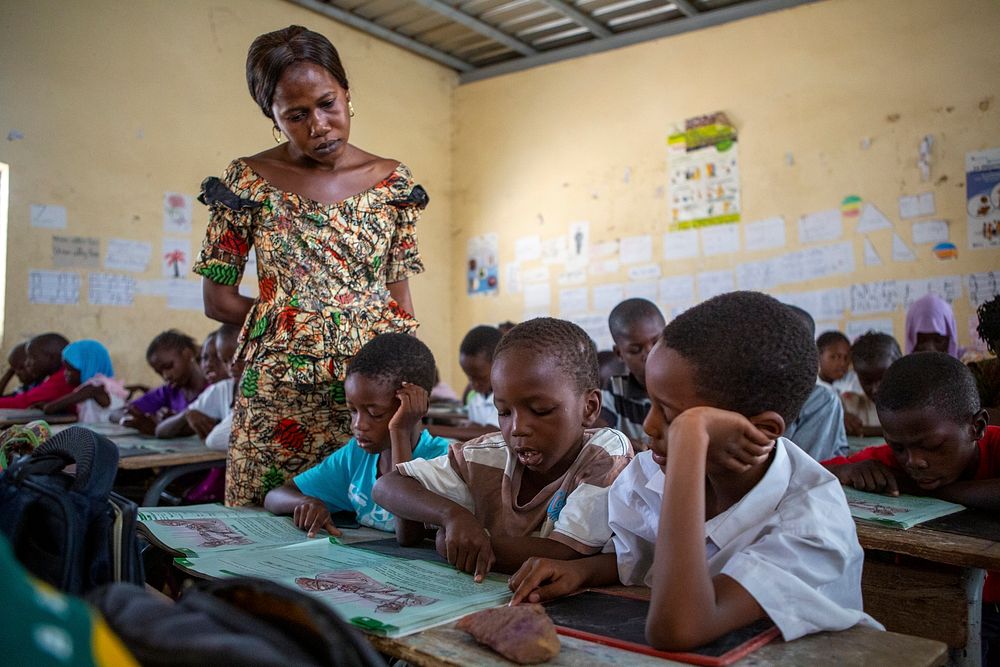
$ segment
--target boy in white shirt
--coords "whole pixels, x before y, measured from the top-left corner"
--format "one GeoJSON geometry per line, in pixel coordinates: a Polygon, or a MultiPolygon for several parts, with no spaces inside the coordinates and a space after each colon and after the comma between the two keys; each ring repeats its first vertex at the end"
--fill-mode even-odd
{"type": "Polygon", "coordinates": [[[769,617],[788,640],[816,631],[845,629],[859,623],[882,627],[862,611],[860,582],[863,558],[846,500],[834,477],[782,435],[786,424],[794,419],[813,387],[818,355],[805,325],[783,304],[761,293],[736,292],[719,296],[690,309],[670,323],[647,359],[646,376],[652,407],[644,425],[651,438],[651,451],[640,454],[615,482],[609,496],[609,520],[614,534],[603,555],[571,562],[532,558],[511,579],[515,602],[544,600],[585,587],[618,582],[651,585],[652,595],[646,627],[647,641],[657,649],[682,650],[702,645],[760,618],[769,617]]]}

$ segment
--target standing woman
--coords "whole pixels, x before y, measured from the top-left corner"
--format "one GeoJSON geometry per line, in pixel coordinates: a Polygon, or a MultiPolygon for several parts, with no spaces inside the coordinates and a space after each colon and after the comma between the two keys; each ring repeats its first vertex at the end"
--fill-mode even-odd
{"type": "Polygon", "coordinates": [[[262,504],[265,494],[348,442],[352,419],[346,407],[343,386],[347,362],[369,339],[384,332],[410,332],[417,328],[407,278],[423,271],[414,233],[415,222],[428,200],[425,190],[413,182],[409,170],[397,161],[372,155],[347,142],[354,110],[345,70],[333,45],[323,36],[297,25],[257,37],[249,48],[246,69],[250,94],[273,125],[272,132],[278,145],[252,157],[233,160],[221,179],[206,178],[199,199],[211,209],[207,236],[193,270],[202,276],[206,315],[216,320],[244,325],[235,357],[247,361],[234,410],[226,480],[226,505],[262,504]],[[238,287],[251,245],[256,248],[260,297],[255,300],[239,295],[238,287]]]}

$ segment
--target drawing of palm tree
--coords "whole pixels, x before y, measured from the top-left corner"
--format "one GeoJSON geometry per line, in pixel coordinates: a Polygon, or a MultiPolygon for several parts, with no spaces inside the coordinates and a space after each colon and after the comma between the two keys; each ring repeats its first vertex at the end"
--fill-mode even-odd
{"type": "Polygon", "coordinates": [[[185,253],[181,250],[174,250],[165,254],[164,258],[168,265],[173,267],[175,279],[180,277],[179,268],[180,264],[186,261],[185,253]]]}

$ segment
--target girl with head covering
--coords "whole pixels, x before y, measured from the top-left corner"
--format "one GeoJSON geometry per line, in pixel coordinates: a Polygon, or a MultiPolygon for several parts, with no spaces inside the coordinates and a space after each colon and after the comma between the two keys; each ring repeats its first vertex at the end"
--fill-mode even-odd
{"type": "Polygon", "coordinates": [[[912,304],[906,315],[906,353],[933,351],[944,352],[954,357],[959,358],[956,323],[951,306],[937,295],[929,293],[912,304]]]}
{"type": "Polygon", "coordinates": [[[124,406],[127,392],[119,381],[115,380],[112,362],[107,349],[97,340],[82,340],[70,344],[63,349],[62,357],[67,383],[76,388],[68,395],[45,405],[44,410],[48,414],[68,411],[71,408],[75,408],[79,423],[107,422],[112,412],[124,406]]]}

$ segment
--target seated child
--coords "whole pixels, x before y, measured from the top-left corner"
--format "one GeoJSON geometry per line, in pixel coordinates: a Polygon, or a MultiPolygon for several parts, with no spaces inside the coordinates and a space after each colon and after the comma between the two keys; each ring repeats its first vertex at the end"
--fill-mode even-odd
{"type": "Polygon", "coordinates": [[[433,424],[428,428],[433,435],[464,441],[488,433],[497,433],[499,425],[490,379],[495,349],[503,334],[495,327],[481,325],[473,328],[465,336],[460,345],[459,363],[469,382],[469,391],[464,395],[468,420],[455,426],[433,424]]]}
{"type": "Polygon", "coordinates": [[[815,340],[819,353],[819,366],[818,375],[819,379],[831,386],[840,395],[849,391],[860,393],[861,389],[855,373],[852,368],[851,347],[849,339],[841,331],[831,330],[823,333],[815,340]]]}
{"type": "Polygon", "coordinates": [[[599,383],[602,388],[606,386],[612,376],[627,373],[628,369],[615,352],[611,350],[603,350],[598,352],[599,374],[599,383]]]}
{"type": "Polygon", "coordinates": [[[62,360],[62,351],[70,342],[62,335],[50,332],[36,336],[29,340],[26,345],[25,369],[29,375],[40,380],[35,386],[19,394],[0,397],[0,409],[24,409],[45,405],[72,392],[74,387],[66,381],[62,360]]]}
{"type": "Polygon", "coordinates": [[[967,364],[975,379],[982,406],[989,411],[991,424],[1000,424],[1000,359],[995,355],[1000,355],[1000,294],[991,300],[981,304],[977,310],[978,320],[977,333],[994,357],[967,364]]]}
{"type": "Polygon", "coordinates": [[[7,357],[8,361],[8,368],[0,379],[0,393],[6,392],[7,386],[14,377],[17,377],[20,384],[9,394],[11,396],[20,394],[34,386],[36,384],[35,379],[28,371],[26,363],[27,359],[26,347],[27,343],[23,342],[14,346],[7,357]]]}
{"type": "Polygon", "coordinates": [[[633,298],[619,303],[609,314],[609,327],[614,343],[613,350],[626,367],[627,373],[612,376],[608,383],[602,386],[602,406],[601,417],[605,424],[624,433],[631,439],[637,452],[647,449],[648,437],[643,429],[643,423],[650,408],[650,402],[645,385],[645,362],[648,354],[665,326],[665,321],[658,307],[647,299],[633,298]]]}
{"type": "Polygon", "coordinates": [[[81,340],[70,344],[62,350],[62,356],[67,382],[75,388],[71,393],[45,405],[44,410],[47,414],[66,412],[75,406],[79,423],[96,423],[108,421],[111,414],[124,406],[128,393],[121,382],[115,379],[111,358],[106,348],[97,340],[81,340]]]}
{"type": "Polygon", "coordinates": [[[395,531],[395,519],[391,513],[372,500],[372,488],[378,478],[390,471],[396,463],[415,459],[436,458],[447,453],[449,441],[431,436],[422,426],[435,376],[435,361],[429,348],[415,337],[405,334],[388,333],[377,336],[366,344],[349,363],[345,383],[347,405],[351,415],[353,438],[319,464],[266,494],[264,507],[275,514],[292,514],[297,526],[313,537],[319,529],[339,536],[331,520],[331,512],[352,511],[360,524],[384,531],[395,531]]]}
{"type": "Polygon", "coordinates": [[[154,435],[159,422],[165,418],[182,412],[206,388],[206,381],[198,362],[198,347],[192,338],[172,328],[157,335],[149,345],[146,352],[147,363],[166,381],[163,385],[130,402],[126,407],[127,412],[120,420],[123,425],[135,428],[148,435],[154,435]]]}
{"type": "Polygon", "coordinates": [[[841,398],[845,412],[845,425],[848,435],[857,436],[877,436],[882,434],[874,401],[880,383],[885,372],[894,361],[903,355],[894,337],[884,333],[869,331],[858,338],[852,346],[851,351],[852,362],[861,388],[861,392],[854,391],[842,393],[841,398]]]}
{"type": "Polygon", "coordinates": [[[667,325],[646,363],[646,385],[653,404],[644,426],[651,437],[651,451],[640,453],[613,485],[609,497],[609,518],[614,534],[604,554],[571,563],[532,558],[511,580],[515,602],[544,600],[588,586],[621,583],[653,587],[645,631],[648,642],[657,649],[681,650],[702,645],[758,619],[770,617],[787,641],[817,631],[845,629],[859,623],[881,627],[862,611],[861,580],[863,555],[846,500],[835,478],[784,436],[784,424],[794,419],[816,381],[817,351],[807,327],[785,305],[762,293],[736,292],[720,295],[688,310],[667,325]]]}
{"type": "MultiPolygon", "coordinates": [[[[786,425],[784,436],[795,443],[818,462],[834,456],[845,454],[848,450],[843,406],[836,391],[817,377],[815,381],[815,385],[794,421],[786,425]]],[[[814,337],[815,327],[813,318],[807,311],[795,306],[788,305],[789,310],[806,326],[810,333],[810,337],[814,337]]]]}
{"type": "Polygon", "coordinates": [[[929,351],[945,352],[957,358],[959,357],[957,337],[957,327],[952,308],[948,303],[935,294],[929,293],[911,305],[906,315],[906,353],[929,351]]]}
{"type": "Polygon", "coordinates": [[[580,327],[567,321],[540,317],[515,326],[497,345],[492,364],[491,381],[502,433],[485,435],[465,443],[452,445],[447,455],[431,460],[402,463],[376,483],[374,500],[397,515],[397,539],[405,545],[423,538],[424,523],[438,526],[437,549],[452,564],[480,580],[496,565],[497,570],[513,572],[531,555],[569,559],[599,552],[610,536],[607,515],[607,489],[633,456],[627,437],[611,428],[589,429],[600,412],[600,397],[595,344],[580,327]]]}
{"type": "Polygon", "coordinates": [[[201,348],[199,356],[199,365],[205,377],[207,383],[211,385],[229,377],[228,363],[224,365],[218,352],[217,347],[217,335],[220,330],[217,329],[206,336],[201,348]]]}

